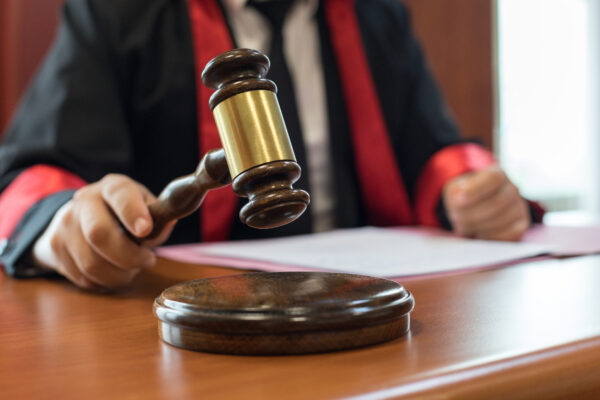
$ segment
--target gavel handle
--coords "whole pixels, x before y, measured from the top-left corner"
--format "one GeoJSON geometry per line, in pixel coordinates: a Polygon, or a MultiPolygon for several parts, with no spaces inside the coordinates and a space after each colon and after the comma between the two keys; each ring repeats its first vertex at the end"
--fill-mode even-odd
{"type": "Polygon", "coordinates": [[[194,173],[172,180],[162,191],[157,200],[149,205],[149,210],[154,222],[153,231],[142,240],[152,239],[158,236],[169,222],[180,219],[192,213],[200,207],[206,194],[209,190],[225,186],[231,182],[230,174],[223,148],[210,151],[203,157],[194,173]]]}

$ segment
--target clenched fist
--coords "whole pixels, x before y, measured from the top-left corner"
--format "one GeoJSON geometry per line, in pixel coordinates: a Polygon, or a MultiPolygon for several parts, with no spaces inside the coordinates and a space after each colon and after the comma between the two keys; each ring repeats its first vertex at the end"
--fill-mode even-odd
{"type": "Polygon", "coordinates": [[[519,240],[532,223],[527,203],[521,196],[517,188],[500,168],[495,165],[483,170],[462,175],[447,183],[443,191],[443,200],[447,215],[455,232],[463,236],[481,239],[515,241],[519,240]]]}
{"type": "Polygon", "coordinates": [[[71,200],[59,209],[46,230],[34,245],[32,254],[35,262],[42,267],[53,269],[67,278],[79,287],[87,289],[112,288],[127,285],[142,269],[151,267],[157,262],[150,247],[165,242],[175,223],[170,224],[152,243],[139,244],[133,237],[142,238],[149,234],[154,226],[147,205],[155,199],[146,187],[123,175],[109,174],[99,181],[79,189],[71,200]]]}

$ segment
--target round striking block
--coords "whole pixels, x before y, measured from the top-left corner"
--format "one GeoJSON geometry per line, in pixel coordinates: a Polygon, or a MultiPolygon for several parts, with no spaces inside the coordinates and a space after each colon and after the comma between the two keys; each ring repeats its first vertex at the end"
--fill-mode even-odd
{"type": "Polygon", "coordinates": [[[413,296],[399,284],[390,280],[350,274],[315,272],[291,272],[287,273],[252,273],[197,280],[175,285],[165,290],[154,302],[154,312],[158,319],[159,335],[167,343],[186,349],[216,353],[258,355],[277,355],[325,352],[366,346],[394,339],[408,332],[410,324],[410,313],[414,306],[413,296]]]}

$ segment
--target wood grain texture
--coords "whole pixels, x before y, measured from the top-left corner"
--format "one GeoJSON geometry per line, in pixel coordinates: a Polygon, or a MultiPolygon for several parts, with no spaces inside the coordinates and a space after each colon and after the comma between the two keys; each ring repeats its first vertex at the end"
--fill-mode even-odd
{"type": "Polygon", "coordinates": [[[367,398],[431,397],[464,399],[575,398],[598,398],[600,394],[600,294],[600,256],[544,261],[477,273],[402,282],[415,296],[411,333],[393,341],[368,348],[326,354],[274,357],[231,356],[199,353],[177,349],[159,340],[151,303],[165,288],[184,280],[235,273],[231,270],[186,265],[162,260],[157,268],[142,275],[128,291],[107,296],[81,292],[62,280],[49,281],[43,280],[16,281],[5,277],[0,277],[0,383],[3,398],[34,399],[52,398],[119,399],[205,398],[268,399],[328,399],[363,395],[367,398]]]}
{"type": "Polygon", "coordinates": [[[233,179],[232,188],[236,195],[248,198],[248,203],[243,206],[239,214],[240,219],[244,224],[257,229],[269,229],[279,227],[293,222],[305,212],[310,202],[310,194],[302,189],[293,188],[293,184],[301,177],[301,167],[296,161],[275,161],[264,164],[258,165],[243,172],[233,179]]]}
{"type": "Polygon", "coordinates": [[[220,103],[228,98],[240,93],[253,90],[265,90],[277,92],[277,87],[274,82],[265,78],[270,68],[270,59],[264,54],[252,49],[239,48],[227,51],[215,57],[205,66],[201,76],[204,85],[215,90],[209,101],[209,106],[212,111],[220,103]]]}
{"type": "Polygon", "coordinates": [[[447,102],[464,136],[477,139],[490,148],[493,144],[494,118],[495,110],[493,36],[493,0],[403,0],[410,10],[415,31],[422,45],[447,102]]]}
{"type": "Polygon", "coordinates": [[[148,206],[153,222],[153,230],[143,240],[153,239],[159,236],[168,224],[190,215],[200,207],[208,191],[225,186],[231,182],[226,158],[223,149],[214,149],[205,154],[194,173],[174,179],[163,189],[157,199],[148,206]]]}
{"type": "Polygon", "coordinates": [[[216,353],[246,355],[283,355],[317,353],[362,347],[395,339],[407,332],[414,301],[412,295],[399,284],[391,280],[360,275],[312,271],[314,272],[256,272],[188,281],[169,287],[155,300],[153,308],[158,320],[160,337],[166,342],[180,348],[216,353]]]}

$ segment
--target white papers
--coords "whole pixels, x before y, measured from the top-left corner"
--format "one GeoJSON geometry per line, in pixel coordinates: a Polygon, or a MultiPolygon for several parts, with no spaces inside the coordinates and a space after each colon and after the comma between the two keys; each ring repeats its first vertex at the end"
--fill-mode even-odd
{"type": "Polygon", "coordinates": [[[548,253],[552,250],[552,246],[543,244],[514,243],[470,240],[454,237],[436,230],[410,228],[390,229],[368,227],[362,228],[329,232],[325,233],[256,241],[231,242],[206,245],[178,246],[158,253],[168,257],[178,253],[186,261],[203,262],[234,267],[274,270],[289,270],[299,267],[333,271],[339,271],[385,277],[395,277],[448,272],[458,269],[466,269],[490,266],[548,253]]]}
{"type": "Polygon", "coordinates": [[[557,226],[537,225],[530,229],[522,240],[527,243],[551,244],[553,248],[551,252],[553,256],[573,256],[600,253],[600,226],[596,225],[588,226],[557,226]]]}

